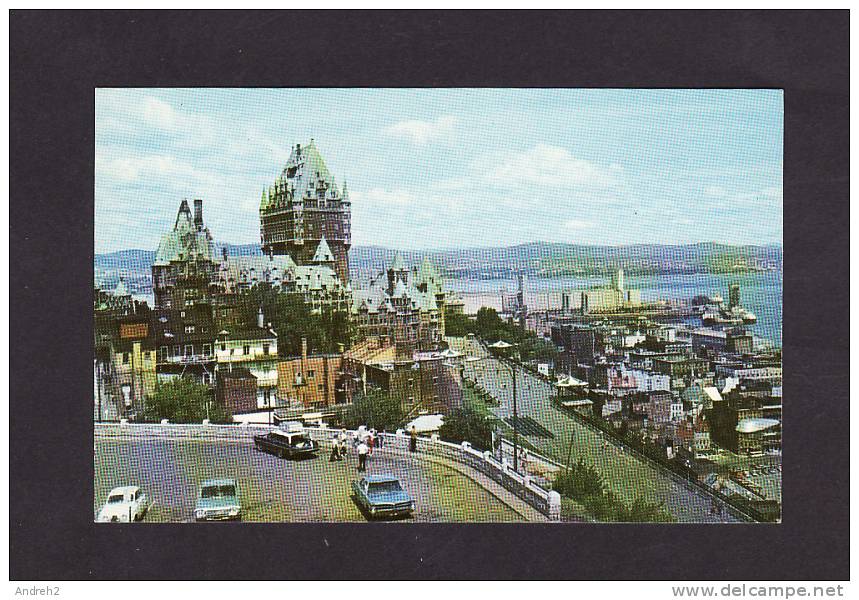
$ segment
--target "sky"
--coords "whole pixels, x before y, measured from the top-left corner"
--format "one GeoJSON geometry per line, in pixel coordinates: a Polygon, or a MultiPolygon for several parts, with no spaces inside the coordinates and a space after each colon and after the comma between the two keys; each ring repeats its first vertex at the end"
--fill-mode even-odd
{"type": "Polygon", "coordinates": [[[417,249],[505,246],[538,241],[604,245],[647,243],[678,244],[710,241],[732,244],[782,244],[783,95],[779,90],[440,89],[145,89],[96,89],[95,142],[95,251],[100,253],[132,248],[155,250],[162,235],[173,225],[181,199],[203,198],[205,222],[217,242],[239,244],[260,242],[258,209],[261,193],[280,174],[293,146],[313,139],[337,183],[347,182],[352,199],[352,244],[417,249]]]}

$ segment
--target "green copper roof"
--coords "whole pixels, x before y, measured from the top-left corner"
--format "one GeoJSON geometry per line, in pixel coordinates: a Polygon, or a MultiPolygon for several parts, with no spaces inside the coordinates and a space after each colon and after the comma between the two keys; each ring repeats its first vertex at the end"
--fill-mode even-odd
{"type": "Polygon", "coordinates": [[[260,202],[260,211],[264,212],[270,209],[286,208],[290,202],[308,199],[320,199],[320,192],[326,201],[348,201],[348,193],[345,183],[342,194],[312,138],[308,145],[297,144],[293,149],[282,172],[271,186],[263,190],[260,202]]]}
{"type": "Polygon", "coordinates": [[[324,236],[323,235],[318,245],[312,260],[313,263],[333,263],[335,260],[333,254],[330,249],[324,236]]]}
{"type": "Polygon", "coordinates": [[[203,226],[198,230],[194,223],[187,201],[182,200],[173,229],[163,236],[157,249],[154,264],[162,266],[171,262],[192,259],[199,259],[217,262],[215,247],[209,230],[203,226]]]}
{"type": "Polygon", "coordinates": [[[405,270],[404,262],[401,255],[399,251],[397,251],[395,257],[392,262],[390,266],[390,270],[397,271],[401,271],[405,270]]]}

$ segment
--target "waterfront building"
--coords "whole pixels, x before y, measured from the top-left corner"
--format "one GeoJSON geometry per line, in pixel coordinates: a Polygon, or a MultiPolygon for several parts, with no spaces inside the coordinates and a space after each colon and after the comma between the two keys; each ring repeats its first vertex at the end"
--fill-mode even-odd
{"type": "Polygon", "coordinates": [[[349,282],[349,264],[348,253],[351,246],[351,204],[346,184],[339,188],[315,145],[313,138],[306,147],[298,144],[294,147],[284,168],[273,184],[263,191],[259,209],[262,247],[265,254],[288,255],[299,266],[313,265],[317,246],[325,239],[333,257],[333,268],[339,280],[345,284],[349,282]]]}
{"type": "Polygon", "coordinates": [[[608,286],[593,288],[581,292],[580,310],[585,314],[589,313],[608,312],[637,307],[641,305],[640,289],[625,289],[623,269],[618,269],[612,276],[611,282],[608,286]]]}

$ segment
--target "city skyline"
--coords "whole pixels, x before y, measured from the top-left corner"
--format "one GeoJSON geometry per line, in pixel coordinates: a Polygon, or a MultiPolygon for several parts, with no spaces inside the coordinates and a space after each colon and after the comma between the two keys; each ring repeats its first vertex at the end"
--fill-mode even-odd
{"type": "Polygon", "coordinates": [[[101,253],[127,249],[153,249],[170,219],[171,209],[181,198],[204,198],[208,221],[217,239],[234,244],[259,243],[259,201],[262,190],[275,180],[294,145],[314,140],[337,182],[348,181],[353,207],[353,244],[415,250],[513,245],[534,242],[598,245],[720,243],[769,245],[782,242],[782,93],[777,90],[251,90],[202,89],[140,90],[98,89],[96,95],[95,251],[101,253]]]}

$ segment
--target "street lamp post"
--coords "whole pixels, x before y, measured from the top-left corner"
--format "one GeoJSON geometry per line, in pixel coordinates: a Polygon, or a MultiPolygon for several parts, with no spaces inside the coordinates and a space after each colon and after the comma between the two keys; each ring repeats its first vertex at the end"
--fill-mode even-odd
{"type": "MultiPolygon", "coordinates": [[[[518,473],[518,456],[519,452],[518,429],[518,415],[517,392],[517,369],[515,364],[507,364],[503,359],[503,354],[501,363],[509,367],[511,372],[512,378],[513,410],[514,453],[513,460],[514,471],[518,473]]],[[[504,350],[512,348],[517,344],[511,344],[499,339],[499,341],[489,345],[489,348],[499,353],[504,350]]]]}

